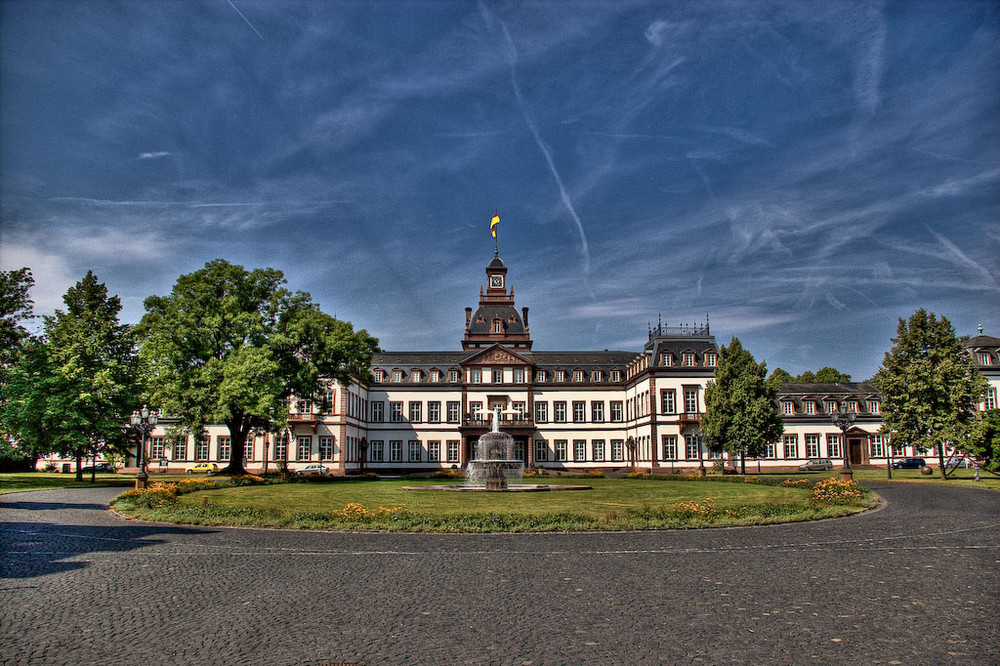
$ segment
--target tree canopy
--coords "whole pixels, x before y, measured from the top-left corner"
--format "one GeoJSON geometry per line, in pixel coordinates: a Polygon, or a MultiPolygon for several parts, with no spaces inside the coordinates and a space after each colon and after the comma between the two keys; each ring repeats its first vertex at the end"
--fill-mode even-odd
{"type": "Polygon", "coordinates": [[[743,348],[738,338],[733,338],[729,346],[721,346],[714,379],[706,387],[706,412],[702,420],[702,430],[706,443],[711,450],[724,450],[741,458],[741,472],[745,473],[745,456],[760,457],[765,453],[767,445],[778,440],[783,432],[783,423],[776,405],[777,387],[765,379],[767,375],[765,362],[757,363],[751,353],[743,348]]]}
{"type": "Polygon", "coordinates": [[[948,443],[965,448],[978,437],[979,422],[976,406],[987,386],[986,379],[977,371],[948,319],[920,309],[907,320],[900,318],[893,348],[885,354],[882,365],[872,381],[880,391],[883,428],[899,444],[909,443],[919,449],[937,450],[942,477],[947,478],[945,466],[945,450],[948,443]]]}
{"type": "Polygon", "coordinates": [[[33,303],[28,293],[35,283],[30,268],[26,267],[10,271],[0,271],[0,356],[0,362],[8,361],[18,344],[29,335],[22,322],[32,318],[33,303]]]}
{"type": "Polygon", "coordinates": [[[180,428],[200,436],[208,423],[223,423],[229,428],[232,454],[224,473],[244,474],[244,445],[254,429],[270,430],[287,421],[289,399],[293,396],[321,403],[327,378],[346,383],[355,377],[367,380],[372,355],[377,349],[377,341],[363,330],[355,332],[351,324],[323,313],[306,292],[291,292],[283,286],[286,281],[281,271],[270,268],[248,270],[217,258],[195,272],[179,277],[169,296],[151,296],[145,300],[146,313],[139,326],[143,340],[141,352],[151,369],[150,386],[152,402],[180,420],[180,428]]]}
{"type": "Polygon", "coordinates": [[[830,366],[826,366],[815,372],[808,370],[794,377],[789,373],[780,367],[775,369],[768,378],[768,381],[779,386],[783,383],[828,383],[851,382],[851,375],[842,372],[830,366]]]}
{"type": "Polygon", "coordinates": [[[3,415],[5,424],[25,446],[37,453],[55,452],[77,457],[77,477],[81,478],[80,463],[85,455],[96,455],[105,450],[125,450],[130,436],[123,428],[140,399],[141,387],[139,362],[132,330],[118,321],[121,305],[118,296],[108,296],[106,287],[89,271],[85,277],[68,290],[63,299],[67,308],[45,318],[44,337],[26,341],[16,362],[10,367],[4,384],[3,415]]]}

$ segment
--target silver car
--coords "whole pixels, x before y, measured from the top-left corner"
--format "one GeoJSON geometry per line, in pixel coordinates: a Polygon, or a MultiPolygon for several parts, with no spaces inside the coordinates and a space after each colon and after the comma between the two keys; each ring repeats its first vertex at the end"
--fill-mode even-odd
{"type": "Polygon", "coordinates": [[[330,472],[327,467],[319,463],[313,463],[315,464],[310,464],[294,473],[299,476],[324,475],[328,475],[330,472]]]}
{"type": "Polygon", "coordinates": [[[827,459],[811,459],[798,467],[798,471],[808,471],[829,470],[833,470],[833,464],[831,460],[827,459]]]}

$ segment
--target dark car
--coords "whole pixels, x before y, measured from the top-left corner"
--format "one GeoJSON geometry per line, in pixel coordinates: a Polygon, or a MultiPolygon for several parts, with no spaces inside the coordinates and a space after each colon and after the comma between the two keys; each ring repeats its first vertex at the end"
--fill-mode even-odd
{"type": "Polygon", "coordinates": [[[89,474],[93,472],[100,473],[115,473],[115,469],[112,465],[105,463],[99,463],[95,465],[89,465],[82,468],[82,473],[89,474]]]}
{"type": "Polygon", "coordinates": [[[919,469],[926,466],[926,461],[922,458],[907,458],[892,463],[892,468],[897,469],[919,469]]]}

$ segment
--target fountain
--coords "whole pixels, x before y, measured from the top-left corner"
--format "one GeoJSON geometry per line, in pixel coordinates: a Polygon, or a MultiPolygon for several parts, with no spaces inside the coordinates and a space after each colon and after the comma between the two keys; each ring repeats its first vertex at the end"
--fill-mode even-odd
{"type": "MultiPolygon", "coordinates": [[[[432,485],[404,486],[403,490],[429,490],[483,492],[520,492],[570,490],[590,490],[592,486],[576,485],[523,484],[524,461],[514,457],[514,438],[499,430],[501,409],[497,405],[494,409],[491,430],[480,437],[477,442],[473,459],[468,464],[465,483],[461,485],[432,485]]],[[[511,415],[515,412],[503,412],[511,415]]]]}
{"type": "Polygon", "coordinates": [[[514,458],[513,451],[514,439],[508,434],[499,431],[500,411],[499,406],[495,406],[491,431],[481,436],[477,442],[475,456],[469,463],[466,478],[465,487],[484,488],[488,491],[508,491],[512,485],[520,485],[523,477],[524,465],[522,460],[514,458]]]}

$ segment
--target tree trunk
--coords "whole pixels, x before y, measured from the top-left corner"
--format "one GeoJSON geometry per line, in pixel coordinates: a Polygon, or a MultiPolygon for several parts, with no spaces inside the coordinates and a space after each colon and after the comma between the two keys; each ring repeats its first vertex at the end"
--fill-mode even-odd
{"type": "Polygon", "coordinates": [[[75,479],[78,483],[83,481],[82,463],[83,461],[83,453],[82,449],[77,449],[74,451],[76,463],[76,470],[75,479]]]}
{"type": "Polygon", "coordinates": [[[942,479],[947,481],[948,477],[944,455],[945,443],[943,442],[939,442],[938,447],[939,467],[942,479]]]}
{"type": "Polygon", "coordinates": [[[746,475],[746,451],[744,448],[740,453],[740,460],[741,472],[740,470],[741,475],[746,475]]]}
{"type": "Polygon", "coordinates": [[[238,416],[226,421],[230,434],[231,449],[230,450],[230,460],[227,466],[217,473],[221,474],[235,476],[245,475],[247,472],[244,466],[244,449],[248,433],[250,429],[245,418],[238,416]]]}

